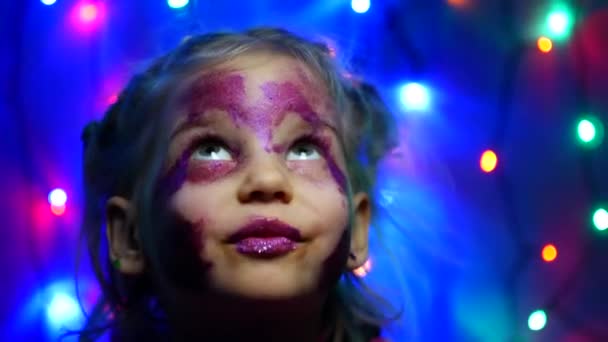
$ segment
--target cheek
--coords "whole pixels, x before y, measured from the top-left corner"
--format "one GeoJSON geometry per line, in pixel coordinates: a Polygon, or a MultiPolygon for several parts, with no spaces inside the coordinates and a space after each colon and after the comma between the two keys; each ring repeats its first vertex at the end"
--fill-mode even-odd
{"type": "Polygon", "coordinates": [[[344,174],[333,160],[324,161],[322,160],[317,160],[313,161],[287,161],[287,167],[294,173],[305,178],[315,184],[320,186],[329,183],[335,183],[338,187],[339,191],[344,194],[346,183],[346,179],[344,174]]]}
{"type": "Polygon", "coordinates": [[[237,163],[234,161],[207,161],[201,162],[191,161],[187,168],[186,179],[191,182],[196,183],[206,183],[215,181],[227,175],[236,169],[237,163]]]}
{"type": "Polygon", "coordinates": [[[157,250],[164,275],[175,286],[179,288],[186,289],[194,291],[199,289],[207,283],[206,278],[208,271],[212,265],[211,263],[201,258],[204,253],[203,241],[205,233],[206,220],[200,219],[194,223],[176,214],[171,214],[165,220],[162,228],[162,232],[159,237],[157,250]]]}

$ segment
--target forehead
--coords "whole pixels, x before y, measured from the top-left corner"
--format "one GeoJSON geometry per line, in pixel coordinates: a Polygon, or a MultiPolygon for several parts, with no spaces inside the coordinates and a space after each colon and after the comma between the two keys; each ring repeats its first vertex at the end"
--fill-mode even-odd
{"type": "Polygon", "coordinates": [[[304,101],[323,121],[334,122],[335,103],[325,82],[304,63],[292,57],[275,53],[256,52],[245,54],[215,66],[211,69],[206,69],[192,75],[191,81],[180,98],[180,103],[189,107],[189,111],[203,108],[220,107],[215,109],[224,109],[235,106],[246,108],[252,108],[259,107],[262,102],[272,106],[273,111],[278,110],[281,104],[304,101]]]}
{"type": "Polygon", "coordinates": [[[292,57],[275,53],[259,52],[242,55],[217,67],[220,71],[224,71],[228,73],[241,75],[244,79],[245,91],[249,98],[255,98],[262,94],[261,85],[272,83],[282,84],[283,83],[291,83],[312,100],[328,100],[328,89],[322,80],[316,75],[312,71],[306,64],[292,57]]]}

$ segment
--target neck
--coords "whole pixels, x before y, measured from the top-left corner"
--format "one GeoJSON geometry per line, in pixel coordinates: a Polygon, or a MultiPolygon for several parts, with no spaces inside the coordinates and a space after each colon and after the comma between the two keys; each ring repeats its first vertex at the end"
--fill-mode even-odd
{"type": "Polygon", "coordinates": [[[329,337],[324,335],[326,328],[323,324],[325,320],[323,309],[325,301],[315,296],[308,296],[304,298],[277,300],[259,300],[236,298],[228,296],[214,295],[213,298],[207,298],[188,312],[175,312],[170,315],[170,319],[176,339],[182,341],[192,340],[269,341],[287,341],[302,342],[321,341],[329,337]]]}

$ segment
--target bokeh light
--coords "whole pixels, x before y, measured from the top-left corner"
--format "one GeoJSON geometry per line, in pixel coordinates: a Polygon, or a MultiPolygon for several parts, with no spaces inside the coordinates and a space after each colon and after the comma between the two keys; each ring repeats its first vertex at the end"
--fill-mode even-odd
{"type": "Polygon", "coordinates": [[[603,208],[599,208],[594,212],[593,217],[593,223],[596,229],[603,231],[607,229],[608,229],[608,212],[607,210],[603,208]]]}
{"type": "Polygon", "coordinates": [[[56,3],[56,0],[41,0],[41,3],[45,5],[52,5],[56,3]]]}
{"type": "Polygon", "coordinates": [[[64,205],[51,205],[50,208],[52,213],[56,216],[61,216],[65,213],[66,209],[66,206],[64,205]]]}
{"type": "Polygon", "coordinates": [[[425,111],[429,109],[430,105],[430,93],[427,87],[419,83],[413,82],[402,85],[399,89],[399,98],[401,103],[406,110],[417,111],[425,111]]]}
{"type": "Polygon", "coordinates": [[[116,94],[112,94],[114,95],[109,96],[106,101],[107,105],[112,105],[117,102],[118,98],[118,95],[116,94]]]}
{"type": "Polygon", "coordinates": [[[569,35],[572,24],[572,17],[567,9],[559,9],[551,12],[547,15],[546,24],[548,29],[548,33],[555,38],[564,38],[569,35]]]}
{"type": "Polygon", "coordinates": [[[546,53],[550,52],[552,50],[553,44],[551,40],[549,38],[542,36],[537,41],[537,45],[540,51],[546,53]]]}
{"type": "Polygon", "coordinates": [[[470,0],[447,0],[447,3],[452,6],[457,7],[466,7],[469,3],[470,0]]]}
{"type": "Polygon", "coordinates": [[[88,1],[84,2],[78,2],[73,8],[71,14],[71,20],[77,32],[89,32],[96,31],[99,27],[104,17],[105,9],[103,2],[97,2],[88,1]]]}
{"type": "Polygon", "coordinates": [[[81,20],[81,21],[86,22],[86,23],[95,21],[98,17],[99,13],[99,9],[96,5],[91,3],[86,3],[88,4],[82,4],[79,9],[79,16],[81,20]]]}
{"type": "Polygon", "coordinates": [[[547,317],[546,313],[542,310],[536,310],[529,316],[528,323],[529,329],[533,331],[538,331],[543,329],[546,325],[547,321],[547,317]]]}
{"type": "Polygon", "coordinates": [[[351,0],[351,7],[355,13],[366,13],[369,9],[371,5],[370,0],[351,0]]]}
{"type": "Polygon", "coordinates": [[[175,9],[179,9],[184,7],[188,5],[189,1],[190,0],[167,0],[167,3],[169,7],[175,9]]]}
{"type": "Polygon", "coordinates": [[[81,314],[79,306],[76,300],[72,296],[61,292],[54,295],[49,303],[46,311],[47,321],[53,327],[59,327],[71,325],[80,319],[81,314]]]}
{"type": "Polygon", "coordinates": [[[579,120],[576,129],[578,139],[581,144],[586,147],[591,148],[595,148],[601,144],[604,136],[604,128],[602,122],[595,117],[590,115],[587,115],[579,120]]]}
{"type": "Polygon", "coordinates": [[[554,261],[557,257],[557,248],[552,244],[548,244],[543,247],[542,252],[542,257],[544,261],[549,262],[550,262],[554,261]]]}
{"type": "Polygon", "coordinates": [[[582,142],[587,143],[591,142],[596,136],[596,129],[594,124],[590,121],[586,119],[584,119],[580,121],[577,127],[577,131],[579,138],[582,142]]]}
{"type": "Polygon", "coordinates": [[[497,156],[495,152],[491,150],[487,150],[483,152],[479,162],[481,170],[487,173],[489,173],[495,170],[497,166],[498,160],[497,156]]]}
{"type": "Polygon", "coordinates": [[[67,195],[65,191],[62,189],[58,188],[51,191],[48,196],[48,200],[51,205],[60,206],[64,205],[67,201],[67,195]]]}

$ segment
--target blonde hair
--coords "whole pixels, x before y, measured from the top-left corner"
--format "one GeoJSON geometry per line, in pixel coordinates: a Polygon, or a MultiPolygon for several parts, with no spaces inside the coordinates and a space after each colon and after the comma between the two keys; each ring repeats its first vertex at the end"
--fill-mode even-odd
{"type": "MultiPolygon", "coordinates": [[[[361,84],[355,84],[343,77],[344,73],[331,56],[326,45],[311,42],[282,29],[260,28],[238,33],[217,33],[192,36],[171,52],[159,58],[145,71],[134,76],[101,120],[88,123],[81,136],[85,147],[84,160],[85,213],[81,233],[93,265],[93,269],[102,291],[102,296],[92,311],[83,330],[79,332],[81,340],[94,340],[108,329],[121,331],[117,335],[142,338],[140,328],[149,329],[149,321],[161,326],[163,322],[154,292],[145,276],[135,279],[126,279],[112,268],[108,257],[104,231],[105,203],[110,196],[120,195],[133,200],[139,213],[140,237],[145,252],[152,252],[157,239],[145,228],[152,225],[145,213],[153,212],[152,198],[166,152],[168,137],[159,136],[166,124],[167,117],[160,114],[169,104],[172,92],[190,71],[211,66],[254,51],[269,51],[284,54],[301,61],[325,84],[339,114],[338,120],[340,139],[347,163],[349,183],[349,198],[352,191],[364,191],[371,195],[377,163],[395,143],[394,126],[386,108],[372,86],[361,84]]],[[[366,287],[363,281],[347,272],[330,296],[335,340],[341,340],[340,335],[351,341],[358,341],[376,334],[379,327],[389,319],[386,313],[390,303],[366,287]]]]}

